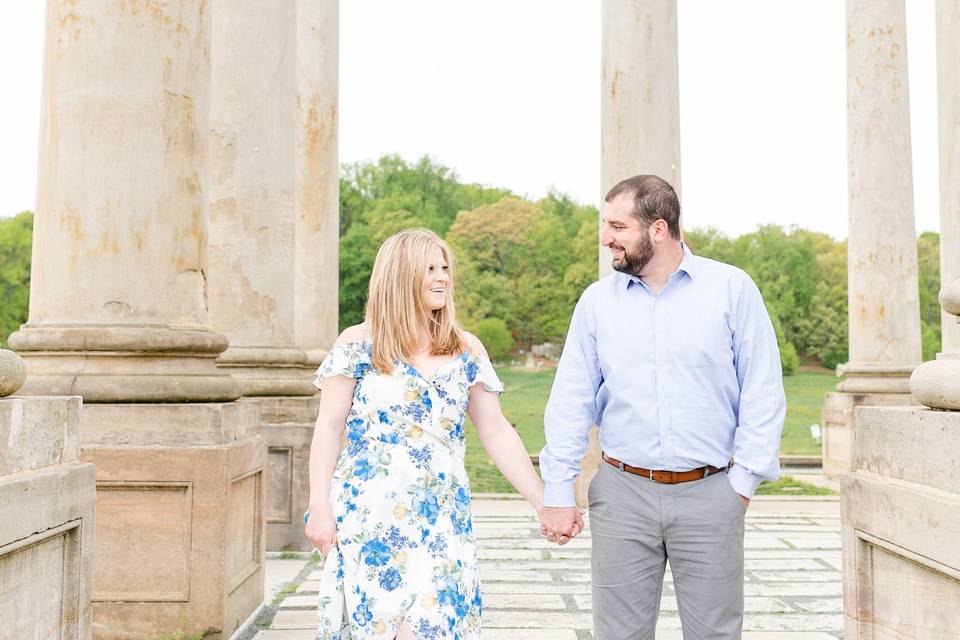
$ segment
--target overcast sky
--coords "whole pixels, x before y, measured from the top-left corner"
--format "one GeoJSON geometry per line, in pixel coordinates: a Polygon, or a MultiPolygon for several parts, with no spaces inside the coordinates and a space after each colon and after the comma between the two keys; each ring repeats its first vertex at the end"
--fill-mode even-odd
{"type": "MultiPolygon", "coordinates": [[[[368,160],[393,152],[412,160],[424,154],[456,169],[462,180],[503,187],[537,199],[552,187],[586,203],[598,203],[603,189],[599,176],[600,47],[600,2],[585,0],[341,0],[340,162],[368,160]]],[[[714,226],[734,236],[766,223],[801,226],[846,237],[845,3],[833,0],[679,0],[682,196],[686,227],[714,226]]],[[[0,73],[5,85],[0,132],[0,216],[34,208],[43,30],[43,2],[34,0],[9,6],[0,25],[0,73]]],[[[936,82],[933,2],[906,0],[917,231],[939,229],[936,120],[936,82]]]]}

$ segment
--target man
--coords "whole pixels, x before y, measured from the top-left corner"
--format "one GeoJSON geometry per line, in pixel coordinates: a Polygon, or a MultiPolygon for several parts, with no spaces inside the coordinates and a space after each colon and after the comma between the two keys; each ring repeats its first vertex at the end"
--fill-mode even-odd
{"type": "Polygon", "coordinates": [[[670,562],[685,640],[740,638],[743,616],[743,543],[745,510],[759,482],[779,477],[778,447],[786,408],[775,332],[755,283],[739,268],[693,255],[681,240],[679,203],[673,187],[657,176],[639,175],[620,182],[604,197],[601,244],[611,250],[614,273],[587,288],[576,306],[545,414],[546,445],[539,458],[545,489],[542,530],[562,544],[579,532],[573,487],[592,423],[599,425],[603,460],[589,488],[589,510],[592,539],[592,584],[595,639],[606,640],[654,638],[666,561],[670,562]]]}

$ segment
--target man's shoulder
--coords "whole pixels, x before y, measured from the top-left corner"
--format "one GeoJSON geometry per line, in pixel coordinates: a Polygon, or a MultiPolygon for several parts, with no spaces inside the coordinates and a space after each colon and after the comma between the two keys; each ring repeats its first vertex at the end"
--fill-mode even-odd
{"type": "Polygon", "coordinates": [[[622,284],[620,279],[622,276],[617,272],[612,272],[587,286],[581,294],[580,299],[581,303],[595,301],[614,292],[616,288],[622,284]]]}
{"type": "Polygon", "coordinates": [[[698,276],[703,276],[708,280],[714,281],[718,280],[733,284],[741,285],[745,282],[752,282],[751,277],[744,270],[737,266],[710,258],[695,255],[690,257],[695,261],[698,276]]]}

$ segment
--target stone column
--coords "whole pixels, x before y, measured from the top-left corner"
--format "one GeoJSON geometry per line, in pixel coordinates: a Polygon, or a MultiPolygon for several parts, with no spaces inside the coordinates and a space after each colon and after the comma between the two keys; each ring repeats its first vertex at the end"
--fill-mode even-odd
{"type": "Polygon", "coordinates": [[[81,401],[79,397],[6,398],[21,386],[26,375],[23,363],[15,353],[0,349],[0,443],[0,519],[0,606],[1,636],[5,638],[65,638],[87,640],[91,639],[91,579],[93,571],[95,482],[93,465],[79,462],[81,401]]]}
{"type": "Polygon", "coordinates": [[[98,552],[93,581],[94,635],[99,638],[139,638],[163,634],[211,632],[210,637],[226,637],[263,599],[263,454],[257,406],[233,402],[241,393],[236,381],[213,362],[227,346],[226,337],[209,329],[206,200],[211,29],[209,4],[184,0],[157,3],[48,2],[38,180],[29,320],[9,341],[26,359],[30,371],[23,394],[81,394],[85,403],[81,425],[82,459],[96,464],[98,552]]]}
{"type": "MultiPolygon", "coordinates": [[[[639,174],[653,174],[667,180],[680,195],[680,155],[679,82],[676,2],[669,0],[603,0],[602,7],[601,197],[620,180],[639,174]]],[[[581,462],[581,473],[578,477],[575,490],[579,504],[586,505],[587,488],[601,461],[599,433],[595,426],[591,429],[588,452],[581,462]]],[[[599,246],[599,277],[612,273],[611,258],[608,249],[599,246]]]]}
{"type": "Polygon", "coordinates": [[[853,408],[859,405],[910,404],[908,377],[921,358],[917,254],[914,224],[904,2],[900,0],[847,0],[847,67],[849,199],[848,271],[849,299],[849,362],[837,392],[827,396],[823,414],[823,447],[824,470],[831,475],[851,469],[851,435],[853,408]]]}
{"type": "MultiPolygon", "coordinates": [[[[680,144],[677,15],[676,3],[671,0],[604,0],[602,6],[601,180],[602,195],[620,180],[639,174],[653,174],[667,180],[680,195],[680,144]]],[[[600,277],[611,273],[609,252],[600,248],[600,277]]]]}
{"type": "Polygon", "coordinates": [[[213,326],[227,335],[231,346],[216,363],[238,380],[244,393],[261,407],[264,440],[268,448],[266,519],[268,549],[312,548],[304,536],[301,516],[308,502],[308,453],[319,402],[311,375],[337,334],[338,175],[336,137],[338,16],[336,0],[246,0],[212,7],[213,26],[210,135],[210,315],[213,326]]]}
{"type": "Polygon", "coordinates": [[[308,362],[318,365],[338,335],[339,167],[338,156],[338,126],[339,0],[296,0],[296,110],[295,133],[296,182],[295,191],[295,265],[294,278],[295,300],[295,343],[308,353],[308,362]]]}
{"type": "MultiPolygon", "coordinates": [[[[960,352],[952,350],[916,368],[909,382],[914,397],[926,407],[860,408],[856,410],[853,473],[844,475],[841,495],[845,629],[844,637],[852,640],[895,637],[943,640],[955,637],[960,625],[960,548],[960,479],[954,471],[960,436],[960,352]]],[[[960,313],[960,278],[942,288],[940,298],[944,311],[955,317],[960,313]]]]}
{"type": "MultiPolygon", "coordinates": [[[[948,283],[960,276],[960,74],[960,4],[955,0],[937,0],[936,9],[937,39],[939,149],[940,185],[940,253],[941,283],[948,283]]],[[[960,350],[960,325],[955,317],[943,312],[941,317],[942,323],[942,352],[952,352],[960,350]]]]}

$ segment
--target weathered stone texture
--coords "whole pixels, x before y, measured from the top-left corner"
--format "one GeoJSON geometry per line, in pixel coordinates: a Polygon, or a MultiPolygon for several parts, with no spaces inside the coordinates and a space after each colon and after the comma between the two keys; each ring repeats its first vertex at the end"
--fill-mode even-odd
{"type": "Polygon", "coordinates": [[[0,398],[0,441],[6,445],[0,452],[0,563],[0,637],[87,640],[91,633],[90,581],[94,548],[94,466],[79,461],[79,426],[81,403],[79,398],[51,398],[0,398]]]}

